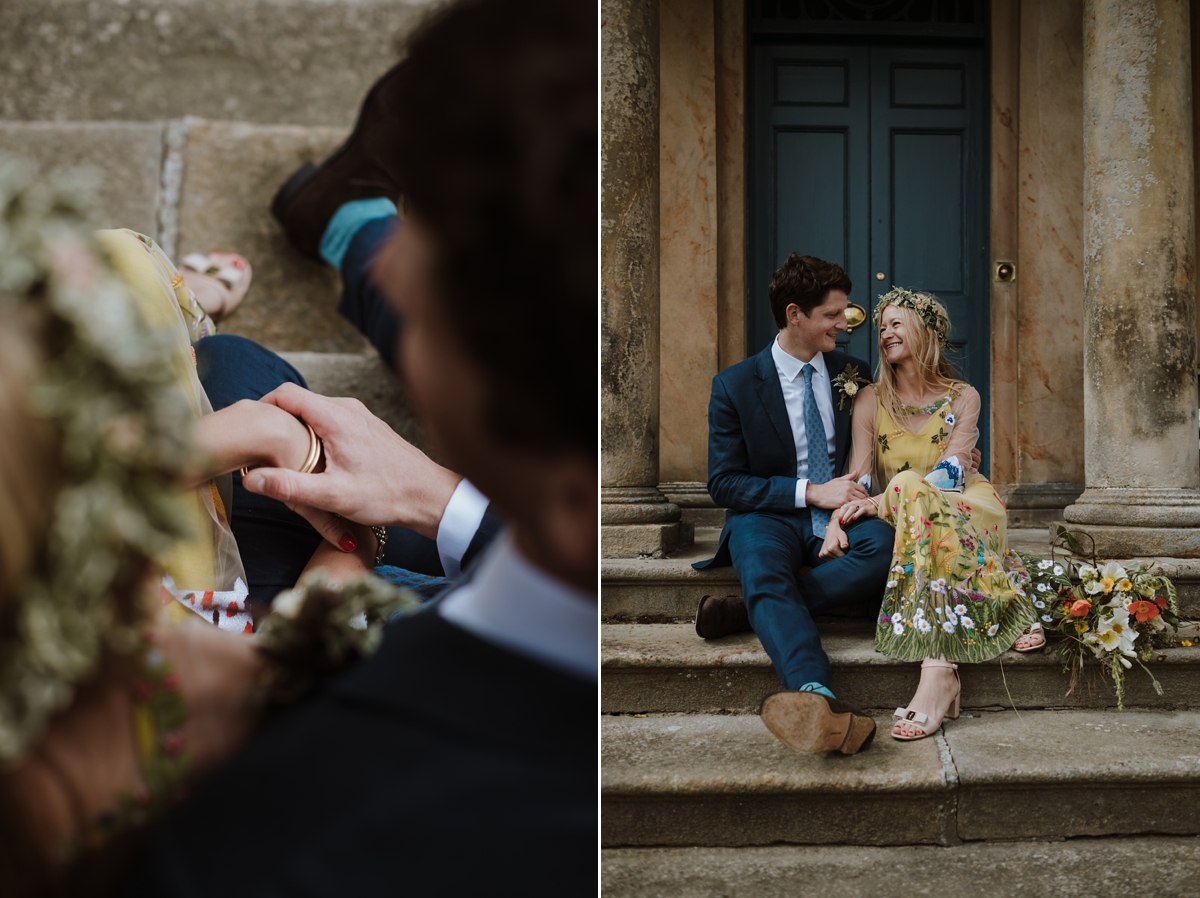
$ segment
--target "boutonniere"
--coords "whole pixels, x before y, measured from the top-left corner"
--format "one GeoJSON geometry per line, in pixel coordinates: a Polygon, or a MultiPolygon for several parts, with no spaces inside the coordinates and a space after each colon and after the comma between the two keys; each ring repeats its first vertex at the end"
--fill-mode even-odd
{"type": "Polygon", "coordinates": [[[857,367],[847,363],[845,370],[831,381],[837,390],[840,398],[837,407],[840,412],[843,408],[844,402],[848,399],[853,400],[860,388],[860,384],[866,384],[870,382],[859,376],[857,367]]]}

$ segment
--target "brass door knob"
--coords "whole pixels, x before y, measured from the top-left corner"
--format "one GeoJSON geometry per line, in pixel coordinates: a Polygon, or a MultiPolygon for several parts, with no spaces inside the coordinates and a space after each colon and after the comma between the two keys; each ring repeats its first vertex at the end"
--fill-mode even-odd
{"type": "Polygon", "coordinates": [[[1009,261],[999,261],[995,263],[994,276],[997,282],[1007,283],[1015,281],[1016,275],[1016,263],[1009,261]]]}
{"type": "Polygon", "coordinates": [[[879,281],[884,281],[886,277],[884,272],[880,271],[875,274],[876,280],[879,281]]]}
{"type": "Polygon", "coordinates": [[[847,331],[848,333],[865,322],[867,315],[866,310],[862,307],[854,303],[849,303],[845,312],[847,324],[847,331]]]}

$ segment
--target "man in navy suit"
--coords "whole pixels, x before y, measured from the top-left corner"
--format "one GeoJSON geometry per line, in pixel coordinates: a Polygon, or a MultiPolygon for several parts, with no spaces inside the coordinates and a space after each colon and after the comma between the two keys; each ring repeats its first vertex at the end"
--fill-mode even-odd
{"type": "MultiPolygon", "coordinates": [[[[407,212],[374,258],[373,280],[395,309],[396,361],[415,409],[447,465],[471,479],[509,523],[459,582],[422,611],[388,624],[378,651],[267,721],[241,751],[150,831],[125,891],[128,896],[310,896],[471,895],[574,896],[596,894],[597,589],[598,568],[595,259],[597,105],[595,15],[586,5],[547,0],[474,0],[442,6],[410,41],[404,71],[371,97],[349,144],[310,179],[309,193],[336,192],[342,173],[358,189],[386,164],[395,168],[407,212]],[[371,151],[372,135],[382,135],[380,154],[371,151]]],[[[457,487],[433,464],[354,402],[312,396],[287,383],[278,404],[303,404],[326,446],[327,467],[317,475],[275,472],[276,498],[315,504],[323,489],[366,523],[423,517],[440,535],[457,487]]],[[[341,220],[308,222],[310,231],[345,232],[346,219],[369,226],[351,193],[341,220]]],[[[265,494],[269,471],[255,470],[248,485],[265,494]]]]}
{"type": "MultiPolygon", "coordinates": [[[[766,349],[715,376],[709,408],[709,492],[716,504],[729,509],[716,556],[694,567],[735,565],[740,579],[747,614],[787,691],[769,696],[761,709],[764,722],[789,747],[808,752],[835,750],[850,755],[870,745],[876,728],[870,716],[838,700],[830,689],[831,669],[813,619],[826,611],[882,597],[895,531],[875,517],[846,525],[846,541],[820,555],[831,510],[868,495],[858,479],[871,472],[843,471],[851,446],[851,403],[833,381],[849,367],[866,382],[870,376],[867,362],[836,350],[836,337],[847,328],[845,314],[852,283],[840,265],[792,253],[773,277],[768,293],[779,334],[766,349]]],[[[734,631],[730,609],[705,598],[697,614],[697,631],[706,637],[734,631]]]]}

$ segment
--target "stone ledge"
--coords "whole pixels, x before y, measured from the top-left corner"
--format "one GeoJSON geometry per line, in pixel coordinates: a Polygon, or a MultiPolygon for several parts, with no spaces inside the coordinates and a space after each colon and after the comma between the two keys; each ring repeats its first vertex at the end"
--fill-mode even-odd
{"type": "Polygon", "coordinates": [[[781,745],[755,716],[674,715],[602,718],[602,846],[762,845],[777,842],[856,845],[951,844],[963,840],[1054,839],[1081,835],[1200,834],[1200,712],[1156,712],[1031,711],[988,713],[947,722],[941,736],[899,744],[888,736],[887,717],[876,718],[881,730],[870,749],[855,756],[795,754],[781,745]]]}
{"type": "Polygon", "coordinates": [[[0,153],[25,158],[37,164],[43,173],[65,168],[89,166],[97,176],[97,225],[102,228],[128,228],[153,237],[158,233],[157,217],[161,194],[161,177],[164,149],[164,127],[163,123],[95,122],[0,122],[0,153]]]}
{"type": "MultiPolygon", "coordinates": [[[[727,567],[698,571],[691,568],[691,563],[712,557],[716,552],[720,530],[713,528],[696,528],[694,545],[663,558],[601,559],[601,615],[605,621],[633,621],[658,623],[693,620],[697,605],[703,595],[741,595],[741,588],[734,568],[727,567]]],[[[1176,581],[1181,611],[1186,618],[1200,618],[1200,559],[1161,557],[1148,560],[1162,565],[1165,573],[1176,581]]],[[[1012,550],[1048,556],[1049,544],[1046,531],[1029,529],[1010,530],[1009,543],[1012,550]]]]}
{"type": "Polygon", "coordinates": [[[878,738],[870,750],[851,757],[798,755],[780,744],[754,716],[667,716],[642,719],[626,717],[602,717],[602,845],[749,845],[773,842],[879,844],[940,844],[952,841],[950,797],[936,738],[906,745],[878,738]],[[836,795],[837,813],[828,813],[828,802],[836,795]]]}
{"type": "MultiPolygon", "coordinates": [[[[766,695],[783,688],[766,653],[753,632],[711,640],[700,640],[691,624],[605,624],[601,626],[601,706],[604,713],[756,713],[766,695]]],[[[1068,696],[1069,680],[1052,654],[1007,652],[988,663],[959,666],[963,684],[963,707],[973,709],[1116,708],[1110,681],[1101,681],[1098,668],[1090,663],[1086,679],[1068,696]]],[[[833,668],[832,690],[841,698],[862,708],[888,710],[906,704],[915,690],[920,673],[916,664],[889,659],[874,650],[873,630],[867,621],[821,619],[822,642],[833,668]]],[[[1126,678],[1126,705],[1130,708],[1197,708],[1196,684],[1200,682],[1200,647],[1164,649],[1165,660],[1148,665],[1165,692],[1158,696],[1145,672],[1135,666],[1126,678]]]]}
{"type": "Polygon", "coordinates": [[[1194,898],[1200,871],[1200,840],[1195,837],[1144,836],[1115,839],[1080,838],[1067,841],[977,842],[945,847],[781,846],[746,848],[641,848],[605,849],[601,854],[602,895],[606,898],[641,898],[655,894],[679,898],[794,898],[799,894],[837,898],[895,894],[898,883],[920,883],[920,892],[946,897],[985,893],[990,898],[1026,898],[1085,895],[1107,898],[1142,894],[1152,882],[1154,898],[1194,898]]]}
{"type": "Polygon", "coordinates": [[[98,3],[91,0],[6,0],[0,7],[0,118],[31,120],[152,120],[194,115],[269,123],[350,126],[371,83],[398,58],[400,42],[441,2],[425,0],[354,0],[345,3],[326,0],[127,0],[98,3]]]}

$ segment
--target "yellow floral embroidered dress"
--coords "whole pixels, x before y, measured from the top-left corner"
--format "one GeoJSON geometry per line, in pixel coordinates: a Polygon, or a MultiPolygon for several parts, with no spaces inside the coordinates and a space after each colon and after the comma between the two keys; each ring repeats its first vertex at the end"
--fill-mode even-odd
{"type": "Polygon", "coordinates": [[[966,383],[955,383],[942,398],[927,406],[905,408],[905,428],[898,425],[872,388],[861,391],[854,408],[854,461],[857,471],[872,469],[872,484],[885,484],[879,500],[880,514],[896,531],[892,563],[877,626],[876,649],[892,657],[912,661],[938,657],[953,661],[975,662],[990,659],[1007,650],[1035,619],[1032,603],[1023,586],[1029,578],[1007,547],[1006,510],[989,481],[979,473],[966,475],[962,492],[939,489],[924,479],[944,459],[967,463],[978,436],[977,426],[980,404],[978,393],[966,383]]]}

